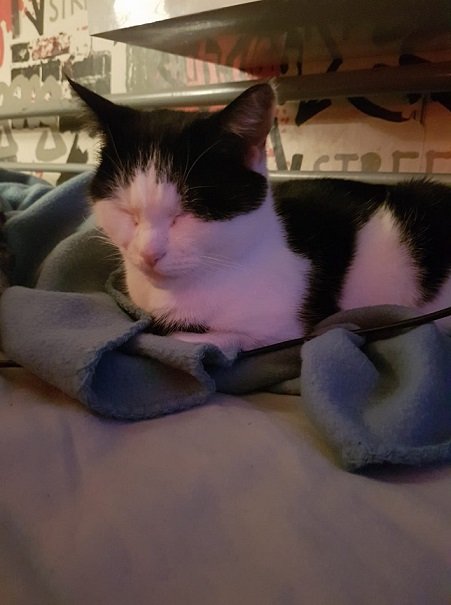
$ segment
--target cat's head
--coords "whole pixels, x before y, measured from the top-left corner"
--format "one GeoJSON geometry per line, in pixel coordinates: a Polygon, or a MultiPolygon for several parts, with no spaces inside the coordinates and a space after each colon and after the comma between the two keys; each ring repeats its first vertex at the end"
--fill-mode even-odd
{"type": "Polygon", "coordinates": [[[151,278],[177,277],[208,265],[218,267],[237,260],[259,235],[259,225],[255,218],[266,200],[268,188],[266,173],[265,141],[274,119],[275,95],[270,84],[259,84],[251,87],[221,111],[210,114],[168,110],[142,111],[115,104],[69,79],[72,87],[85,104],[90,118],[88,125],[100,136],[101,142],[98,165],[91,184],[91,196],[97,223],[121,252],[126,268],[140,271],[151,278]]]}

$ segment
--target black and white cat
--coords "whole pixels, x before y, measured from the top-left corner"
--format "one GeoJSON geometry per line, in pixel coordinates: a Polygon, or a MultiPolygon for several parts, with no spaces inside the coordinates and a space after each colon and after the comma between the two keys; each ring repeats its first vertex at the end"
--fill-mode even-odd
{"type": "Polygon", "coordinates": [[[333,179],[292,180],[272,187],[267,180],[265,142],[275,114],[275,95],[270,84],[254,85],[221,111],[209,114],[166,110],[142,111],[116,105],[72,81],[71,85],[89,109],[102,140],[99,161],[90,190],[96,223],[122,254],[127,292],[134,303],[155,318],[155,331],[186,341],[215,343],[228,354],[304,335],[319,321],[341,309],[388,303],[418,308],[425,312],[451,305],[451,188],[422,180],[389,186],[333,179]]]}

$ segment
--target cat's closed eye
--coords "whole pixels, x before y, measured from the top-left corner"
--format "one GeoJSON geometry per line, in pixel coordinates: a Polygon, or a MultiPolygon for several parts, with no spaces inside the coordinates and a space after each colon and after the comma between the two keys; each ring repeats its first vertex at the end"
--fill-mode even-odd
{"type": "Polygon", "coordinates": [[[183,212],[180,212],[177,214],[172,218],[171,227],[175,225],[181,218],[184,214],[183,212]]]}
{"type": "Polygon", "coordinates": [[[138,212],[133,209],[129,208],[122,208],[123,213],[132,221],[134,225],[138,225],[139,223],[139,216],[138,212]]]}

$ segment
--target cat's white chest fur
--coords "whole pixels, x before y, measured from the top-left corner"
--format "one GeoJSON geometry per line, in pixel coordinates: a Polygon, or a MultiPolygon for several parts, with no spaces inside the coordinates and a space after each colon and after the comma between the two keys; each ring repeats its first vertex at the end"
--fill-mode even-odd
{"type": "MultiPolygon", "coordinates": [[[[133,264],[125,259],[127,284],[130,295],[136,304],[151,313],[171,321],[205,325],[209,328],[206,334],[177,333],[176,338],[193,342],[211,342],[231,354],[238,349],[249,349],[279,341],[299,337],[302,333],[302,325],[299,319],[299,307],[310,269],[310,262],[289,250],[280,225],[272,207],[272,203],[269,198],[266,204],[255,212],[215,225],[215,248],[219,264],[199,264],[183,275],[159,281],[148,278],[133,264]]],[[[204,247],[213,246],[212,242],[202,234],[200,224],[198,233],[199,257],[204,247]]],[[[187,262],[190,253],[187,248],[182,262],[187,262]]],[[[165,267],[171,267],[170,256],[165,267]]]]}
{"type": "Polygon", "coordinates": [[[212,342],[219,345],[229,340],[226,335],[240,342],[241,348],[253,348],[281,340],[295,338],[301,335],[301,326],[298,316],[299,306],[309,265],[306,261],[285,250],[272,251],[271,257],[256,259],[239,269],[218,271],[214,278],[207,272],[184,289],[170,288],[166,289],[156,288],[149,282],[144,286],[142,294],[147,300],[143,306],[176,321],[184,321],[206,325],[210,329],[208,334],[183,338],[179,335],[183,340],[212,342]]]}

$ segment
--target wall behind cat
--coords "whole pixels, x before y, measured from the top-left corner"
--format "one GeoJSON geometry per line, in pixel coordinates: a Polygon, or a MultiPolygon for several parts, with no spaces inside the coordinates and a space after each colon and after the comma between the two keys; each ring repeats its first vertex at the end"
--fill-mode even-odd
{"type": "MultiPolygon", "coordinates": [[[[0,112],[25,110],[37,101],[55,102],[70,95],[62,72],[67,71],[77,80],[102,94],[113,93],[139,94],[241,80],[251,80],[268,74],[255,69],[252,74],[215,62],[227,49],[219,48],[213,39],[208,47],[211,63],[89,36],[86,0],[41,0],[33,5],[25,3],[2,3],[0,11],[0,112]]],[[[294,174],[327,171],[345,173],[450,173],[451,162],[451,94],[442,93],[434,95],[380,95],[369,98],[353,97],[289,102],[279,106],[276,123],[268,141],[269,167],[273,170],[291,170],[294,174]]],[[[94,140],[81,133],[74,119],[47,117],[1,121],[0,162],[38,162],[91,164],[95,161],[96,146],[94,140]]],[[[416,56],[402,54],[396,47],[388,54],[374,53],[364,59],[349,55],[345,32],[331,26],[328,40],[319,31],[302,40],[293,40],[284,65],[273,65],[273,73],[285,75],[320,73],[333,70],[372,69],[382,65],[396,65],[419,61],[451,61],[451,50],[429,52],[416,56]],[[319,60],[317,51],[322,43],[325,49],[319,60]]],[[[52,182],[61,182],[71,175],[63,172],[43,174],[52,182]]],[[[236,53],[238,66],[240,49],[229,49],[236,53]]]]}

